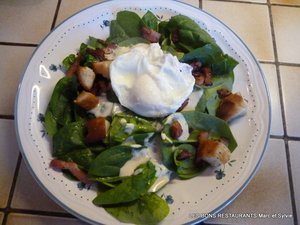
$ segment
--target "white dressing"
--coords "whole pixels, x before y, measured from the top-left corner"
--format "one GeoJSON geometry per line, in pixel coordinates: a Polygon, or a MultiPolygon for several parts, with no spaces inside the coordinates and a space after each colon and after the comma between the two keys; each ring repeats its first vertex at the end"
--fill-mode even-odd
{"type": "Polygon", "coordinates": [[[126,164],[121,167],[119,174],[120,177],[130,176],[134,174],[136,168],[141,165],[147,162],[150,158],[147,153],[147,148],[144,149],[140,150],[134,150],[132,151],[133,157],[125,163],[126,164]]]}
{"type": "MultiPolygon", "coordinates": [[[[189,128],[184,116],[180,113],[174,113],[167,117],[167,119],[166,124],[170,124],[174,121],[172,120],[177,120],[180,124],[183,131],[181,135],[177,139],[181,141],[186,141],[188,138],[190,134],[189,133],[189,128]]],[[[162,138],[165,139],[167,138],[165,134],[163,132],[162,134],[162,138]]]]}
{"type": "MultiPolygon", "coordinates": [[[[161,152],[161,139],[156,138],[155,142],[147,142],[148,138],[146,138],[145,143],[146,147],[141,150],[137,150],[133,149],[132,152],[133,157],[125,163],[123,167],[121,167],[119,175],[121,177],[127,176],[136,175],[142,172],[142,168],[136,169],[141,165],[147,163],[149,160],[155,167],[156,172],[155,174],[156,180],[154,184],[149,188],[148,192],[155,192],[168,183],[170,179],[171,171],[166,168],[162,163],[161,152]]],[[[134,143],[132,137],[129,137],[123,144],[127,144],[134,143]]],[[[136,144],[131,144],[132,147],[140,147],[140,145],[136,144]]]]}
{"type": "Polygon", "coordinates": [[[184,107],[182,111],[190,111],[195,110],[198,103],[203,94],[203,90],[201,88],[200,90],[194,91],[190,94],[188,104],[184,107]]]}
{"type": "Polygon", "coordinates": [[[91,113],[95,115],[95,117],[105,117],[110,116],[123,111],[123,107],[119,104],[108,101],[105,94],[101,95],[96,97],[99,99],[99,102],[97,106],[89,111],[89,113],[91,113]]]}

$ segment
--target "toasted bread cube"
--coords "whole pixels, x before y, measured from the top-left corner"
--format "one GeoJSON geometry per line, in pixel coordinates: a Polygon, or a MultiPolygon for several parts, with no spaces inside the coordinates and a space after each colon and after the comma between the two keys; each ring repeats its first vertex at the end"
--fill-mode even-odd
{"type": "Polygon", "coordinates": [[[106,61],[101,61],[92,63],[92,66],[93,70],[96,74],[100,74],[104,77],[108,79],[110,78],[110,70],[109,68],[112,61],[108,60],[106,61]]]}
{"type": "Polygon", "coordinates": [[[202,146],[200,152],[200,158],[207,162],[212,166],[219,166],[228,162],[230,158],[231,153],[229,149],[221,142],[210,139],[207,139],[202,146]]]}
{"type": "Polygon", "coordinates": [[[218,109],[217,108],[216,116],[222,119],[227,122],[237,117],[245,114],[248,110],[247,104],[246,102],[239,92],[238,93],[232,94],[229,95],[222,100],[218,109]]]}
{"type": "Polygon", "coordinates": [[[95,143],[100,141],[106,138],[106,128],[105,117],[97,117],[97,118],[90,120],[86,123],[86,126],[88,130],[88,133],[85,140],[87,144],[88,143],[95,143]]]}
{"type": "Polygon", "coordinates": [[[94,108],[98,105],[99,101],[99,100],[96,96],[89,92],[83,91],[82,91],[74,101],[77,105],[88,111],[94,108]]]}
{"type": "Polygon", "coordinates": [[[94,72],[91,68],[87,67],[83,67],[81,65],[78,69],[77,73],[79,82],[83,87],[85,90],[90,91],[92,89],[96,76],[94,72]]]}

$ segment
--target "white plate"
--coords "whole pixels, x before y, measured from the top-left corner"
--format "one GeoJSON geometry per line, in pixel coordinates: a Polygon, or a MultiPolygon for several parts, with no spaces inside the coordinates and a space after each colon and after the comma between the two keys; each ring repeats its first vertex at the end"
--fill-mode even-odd
{"type": "Polygon", "coordinates": [[[157,194],[165,198],[172,199],[174,203],[170,204],[170,213],[161,224],[175,224],[194,223],[204,220],[205,214],[212,216],[227,205],[246,187],[258,168],[261,161],[268,141],[271,115],[269,95],[264,76],[256,59],[241,39],[220,21],[203,11],[186,4],[170,0],[137,1],[133,0],[115,0],[97,4],[81,11],[68,19],[54,29],[42,42],[31,57],[20,83],[16,101],[15,114],[16,128],[21,151],[25,161],[32,174],[46,193],[65,209],[77,217],[90,223],[99,224],[117,224],[118,222],[101,208],[93,205],[92,201],[97,192],[93,188],[80,190],[75,182],[68,180],[59,172],[48,167],[51,159],[51,143],[45,133],[45,129],[40,117],[45,111],[56,82],[65,75],[60,69],[61,62],[69,54],[76,53],[81,42],[86,42],[89,35],[104,39],[109,36],[109,25],[105,22],[114,19],[118,11],[125,10],[133,11],[141,15],[150,10],[162,20],[166,20],[174,15],[181,14],[186,15],[193,19],[212,36],[224,51],[240,62],[235,71],[234,92],[239,91],[248,102],[249,108],[247,115],[238,119],[231,124],[231,129],[238,143],[238,147],[231,156],[232,162],[224,167],[208,169],[202,174],[189,180],[174,179],[157,194]],[[226,175],[220,179],[216,179],[217,171],[226,175]]]}

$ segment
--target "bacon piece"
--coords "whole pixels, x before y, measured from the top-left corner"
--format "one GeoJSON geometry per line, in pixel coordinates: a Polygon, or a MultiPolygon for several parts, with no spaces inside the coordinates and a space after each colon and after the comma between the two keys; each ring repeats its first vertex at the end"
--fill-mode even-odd
{"type": "Polygon", "coordinates": [[[181,124],[177,121],[179,120],[173,120],[172,124],[171,125],[171,129],[172,133],[171,134],[172,138],[176,139],[180,137],[181,136],[183,132],[181,124]]]}
{"type": "Polygon", "coordinates": [[[110,44],[105,48],[103,48],[104,53],[107,54],[113,53],[113,49],[114,51],[118,46],[118,44],[116,43],[112,43],[110,44]]]}
{"type": "Polygon", "coordinates": [[[179,41],[179,27],[177,27],[173,33],[172,37],[172,41],[175,43],[178,43],[179,41]]]}
{"type": "Polygon", "coordinates": [[[72,162],[62,161],[64,160],[52,159],[50,163],[50,167],[52,167],[64,170],[68,170],[79,180],[86,184],[90,184],[95,182],[90,180],[89,180],[86,173],[81,170],[76,163],[72,162]]]}
{"type": "Polygon", "coordinates": [[[193,157],[192,153],[191,153],[187,151],[184,151],[182,152],[176,156],[176,159],[180,161],[181,160],[187,159],[193,157]]]}
{"type": "Polygon", "coordinates": [[[232,94],[232,92],[224,88],[217,90],[217,92],[220,98],[224,98],[232,94]]]}
{"type": "Polygon", "coordinates": [[[86,48],[86,52],[92,55],[98,59],[100,61],[102,61],[107,60],[105,56],[105,51],[103,49],[97,48],[96,49],[86,48]]]}
{"type": "Polygon", "coordinates": [[[161,34],[151,29],[144,27],[142,27],[142,31],[141,29],[143,36],[143,38],[151,42],[152,43],[158,43],[161,36],[161,34]]]}
{"type": "Polygon", "coordinates": [[[74,76],[74,74],[76,74],[78,69],[80,65],[80,63],[82,60],[82,55],[79,53],[77,53],[77,56],[74,62],[71,66],[67,72],[66,76],[74,76]]]}
{"type": "Polygon", "coordinates": [[[182,111],[185,106],[189,103],[189,98],[187,98],[177,110],[177,112],[178,112],[182,111]]]}
{"type": "Polygon", "coordinates": [[[204,66],[203,71],[205,78],[204,82],[205,86],[212,86],[213,84],[211,80],[211,75],[212,71],[210,67],[205,67],[204,66]]]}

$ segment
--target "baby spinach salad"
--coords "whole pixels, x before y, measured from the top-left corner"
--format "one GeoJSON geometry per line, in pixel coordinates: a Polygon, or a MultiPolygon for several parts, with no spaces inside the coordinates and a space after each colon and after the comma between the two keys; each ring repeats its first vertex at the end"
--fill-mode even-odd
{"type": "Polygon", "coordinates": [[[105,40],[94,37],[88,37],[88,41],[80,45],[77,53],[72,53],[63,60],[63,64],[67,71],[67,75],[59,80],[54,89],[45,114],[45,124],[47,132],[53,143],[52,154],[54,158],[50,165],[62,169],[70,179],[79,179],[84,175],[86,183],[96,183],[99,191],[93,203],[102,207],[110,214],[117,219],[124,222],[139,224],[154,224],[163,220],[169,214],[169,206],[166,201],[156,194],[157,189],[166,184],[168,180],[156,189],[153,187],[172,173],[182,179],[187,179],[197,176],[210,165],[205,160],[200,160],[201,163],[195,163],[199,149],[199,138],[205,131],[209,138],[218,143],[226,139],[226,146],[231,153],[238,146],[228,124],[216,116],[216,111],[221,101],[217,91],[223,88],[231,92],[234,80],[233,70],[238,63],[235,59],[224,53],[212,37],[193,20],[183,15],[176,15],[165,21],[160,21],[159,17],[149,11],[141,17],[133,11],[119,11],[115,20],[110,21],[110,36],[105,40]],[[180,62],[193,65],[193,74],[195,78],[194,93],[202,89],[203,93],[193,110],[181,110],[165,118],[145,118],[121,106],[110,84],[110,79],[102,74],[97,74],[92,88],[87,91],[82,85],[77,74],[78,67],[87,67],[93,69],[93,62],[105,61],[105,52],[113,46],[130,46],[140,43],[152,43],[152,33],[162,49],[177,57],[180,62]],[[110,107],[110,113],[104,115],[105,138],[91,142],[86,139],[87,134],[93,130],[98,131],[98,127],[91,128],[86,124],[97,119],[97,114],[75,103],[82,91],[90,92],[95,96],[105,96],[106,102],[99,110],[106,110],[110,107]],[[186,123],[187,137],[183,140],[176,136],[176,125],[171,121],[178,117],[186,123]],[[134,166],[131,173],[124,172],[124,167],[132,162],[134,166]],[[157,156],[146,155],[150,148],[157,156]]]}

